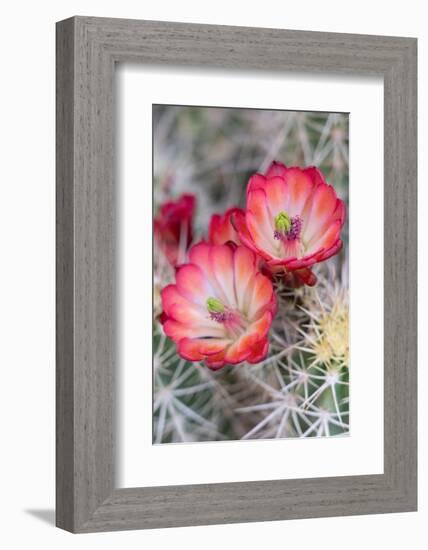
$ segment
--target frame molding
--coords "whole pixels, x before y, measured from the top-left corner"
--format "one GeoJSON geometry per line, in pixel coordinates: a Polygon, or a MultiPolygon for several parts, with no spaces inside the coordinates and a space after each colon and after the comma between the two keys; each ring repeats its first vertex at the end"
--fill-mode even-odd
{"type": "Polygon", "coordinates": [[[417,40],[408,38],[83,17],[75,17],[57,23],[57,367],[56,488],[57,526],[72,532],[89,532],[363,514],[413,511],[417,510],[417,286],[417,209],[416,200],[417,156],[417,40]],[[384,474],[377,475],[121,489],[114,488],[115,435],[114,407],[115,323],[115,219],[113,94],[115,62],[151,64],[188,65],[235,69],[381,75],[384,79],[385,261],[384,474]]]}

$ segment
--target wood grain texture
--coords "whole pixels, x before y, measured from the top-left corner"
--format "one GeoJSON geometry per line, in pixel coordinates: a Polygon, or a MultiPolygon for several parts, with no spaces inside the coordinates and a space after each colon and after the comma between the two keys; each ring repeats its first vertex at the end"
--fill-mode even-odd
{"type": "Polygon", "coordinates": [[[56,40],[57,71],[56,76],[57,109],[56,114],[56,292],[56,472],[56,495],[57,525],[69,530],[73,528],[74,493],[73,486],[74,459],[73,454],[74,445],[73,428],[74,404],[74,385],[73,381],[74,363],[73,338],[74,330],[73,298],[74,292],[73,270],[74,260],[73,229],[74,222],[73,213],[74,191],[73,179],[74,141],[74,111],[73,107],[74,85],[74,24],[59,25],[56,40]]]}
{"type": "Polygon", "coordinates": [[[57,23],[57,525],[72,532],[84,532],[287,519],[309,517],[411,511],[416,509],[417,494],[416,279],[416,39],[404,38],[110,19],[77,17],[57,23]],[[228,70],[322,72],[383,76],[385,93],[385,247],[384,388],[385,419],[384,432],[385,465],[383,475],[123,489],[114,489],[115,425],[114,418],[115,326],[115,214],[113,104],[115,62],[192,66],[228,70]]]}

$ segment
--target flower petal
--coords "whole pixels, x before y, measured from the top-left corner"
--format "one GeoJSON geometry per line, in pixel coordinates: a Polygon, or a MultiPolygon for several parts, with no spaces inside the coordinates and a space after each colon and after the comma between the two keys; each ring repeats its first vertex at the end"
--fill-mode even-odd
{"type": "Polygon", "coordinates": [[[275,176],[284,176],[287,172],[288,168],[282,163],[275,161],[273,161],[266,172],[266,177],[269,178],[275,176]]]}
{"type": "Polygon", "coordinates": [[[277,214],[282,211],[289,213],[289,192],[287,180],[282,177],[277,176],[267,179],[264,190],[266,194],[268,207],[272,223],[272,230],[274,230],[274,219],[277,214]]]}
{"type": "Polygon", "coordinates": [[[318,239],[310,245],[310,249],[307,253],[311,252],[313,253],[320,249],[326,250],[332,246],[339,238],[342,225],[342,222],[339,220],[334,221],[336,222],[331,223],[325,231],[320,235],[318,239]]]}
{"type": "Polygon", "coordinates": [[[183,338],[178,345],[178,353],[184,358],[191,361],[196,361],[204,359],[208,356],[214,356],[223,351],[230,345],[231,341],[227,339],[197,339],[183,338]]]}
{"type": "Polygon", "coordinates": [[[343,245],[343,242],[339,239],[328,249],[323,251],[318,260],[319,261],[323,261],[328,259],[338,253],[341,249],[343,245]]]}
{"type": "Polygon", "coordinates": [[[274,219],[269,209],[268,198],[265,189],[256,189],[248,194],[247,203],[247,215],[250,210],[261,231],[269,242],[272,238],[273,240],[274,226],[274,219]]]}
{"type": "Polygon", "coordinates": [[[182,294],[180,294],[175,284],[171,284],[163,288],[161,292],[162,308],[164,312],[169,316],[171,316],[171,307],[176,304],[183,305],[181,306],[193,308],[203,314],[203,308],[186,299],[182,294]]]}
{"type": "Polygon", "coordinates": [[[249,193],[255,190],[260,189],[264,189],[264,186],[266,181],[266,177],[258,173],[257,173],[250,177],[247,187],[247,195],[248,197],[249,193]]]}
{"type": "Polygon", "coordinates": [[[255,336],[257,340],[266,337],[272,323],[272,315],[271,311],[266,311],[263,315],[249,326],[247,330],[248,335],[255,336]]]}
{"type": "Polygon", "coordinates": [[[269,278],[264,275],[257,273],[255,277],[252,290],[250,306],[248,312],[248,317],[251,321],[254,319],[257,313],[271,302],[273,293],[273,287],[271,282],[269,278]]]}
{"type": "Polygon", "coordinates": [[[161,205],[158,215],[153,221],[156,244],[163,252],[174,267],[179,260],[181,255],[182,257],[192,240],[192,219],[195,206],[195,197],[192,195],[184,194],[177,200],[167,202],[161,205]]]}
{"type": "Polygon", "coordinates": [[[255,243],[248,229],[245,217],[245,215],[241,213],[234,215],[232,219],[233,223],[237,229],[241,241],[244,245],[267,260],[271,258],[270,254],[266,252],[255,243]]]}
{"type": "Polygon", "coordinates": [[[247,362],[253,364],[259,363],[261,361],[265,358],[268,352],[269,345],[268,338],[263,338],[265,339],[260,340],[257,344],[253,346],[251,354],[247,358],[247,362]]]}
{"type": "Polygon", "coordinates": [[[176,274],[176,282],[179,292],[187,299],[200,306],[205,306],[207,298],[213,294],[213,290],[207,278],[198,266],[193,264],[186,264],[179,268],[176,274]]]}
{"type": "Polygon", "coordinates": [[[206,364],[210,369],[215,371],[218,370],[226,365],[225,360],[225,351],[222,351],[217,354],[206,357],[205,360],[206,364]]]}
{"type": "Polygon", "coordinates": [[[272,239],[268,238],[262,227],[254,215],[251,211],[247,211],[246,218],[246,223],[252,239],[256,248],[263,251],[264,256],[268,258],[275,258],[280,259],[280,241],[278,241],[276,245],[273,236],[273,230],[272,233],[272,239]]]}
{"type": "Polygon", "coordinates": [[[254,276],[256,272],[256,268],[255,264],[256,260],[254,253],[246,247],[240,246],[235,250],[234,257],[235,284],[238,309],[247,316],[252,291],[251,291],[254,280],[254,276]]]}
{"type": "Polygon", "coordinates": [[[198,266],[209,282],[211,289],[211,293],[206,296],[205,300],[210,296],[218,299],[225,304],[226,300],[226,296],[221,286],[218,282],[214,273],[213,273],[211,261],[211,249],[213,245],[203,242],[201,242],[193,246],[189,251],[189,261],[198,266]]]}
{"type": "Polygon", "coordinates": [[[332,216],[334,220],[340,220],[343,227],[346,215],[345,206],[343,201],[339,199],[337,199],[336,207],[334,211],[332,216]]]}
{"type": "Polygon", "coordinates": [[[235,291],[233,252],[230,246],[224,245],[215,245],[210,247],[210,260],[211,270],[216,280],[222,291],[222,296],[225,296],[224,303],[234,310],[237,307],[235,291]]]}
{"type": "Polygon", "coordinates": [[[322,183],[325,184],[326,182],[324,177],[322,173],[319,169],[314,166],[311,166],[306,168],[302,171],[308,176],[309,176],[313,183],[314,188],[320,184],[322,183]]]}
{"type": "Polygon", "coordinates": [[[314,253],[312,254],[298,259],[294,258],[283,263],[287,270],[292,271],[310,267],[319,261],[318,258],[318,253],[314,253]]]}
{"type": "Polygon", "coordinates": [[[289,197],[288,208],[288,212],[291,217],[297,215],[302,216],[306,202],[310,196],[314,189],[314,184],[308,173],[297,168],[290,168],[287,172],[285,178],[287,185],[289,197]]]}
{"type": "Polygon", "coordinates": [[[176,321],[172,319],[168,319],[163,325],[163,329],[166,335],[176,342],[178,342],[184,338],[225,338],[225,330],[223,325],[217,323],[217,326],[213,326],[209,327],[196,324],[187,325],[176,321]]]}
{"type": "Polygon", "coordinates": [[[211,218],[209,229],[209,242],[212,244],[224,244],[228,242],[233,242],[238,245],[240,244],[239,236],[232,223],[232,216],[237,212],[243,212],[243,210],[239,208],[230,208],[223,214],[225,215],[214,214],[211,218]]]}
{"type": "Polygon", "coordinates": [[[212,328],[214,329],[218,327],[218,323],[210,318],[208,311],[201,308],[195,308],[185,305],[176,303],[171,305],[169,308],[169,313],[168,318],[172,319],[181,323],[188,325],[194,324],[206,328],[212,328]]]}
{"type": "Polygon", "coordinates": [[[224,244],[221,242],[216,242],[221,240],[221,236],[220,234],[222,227],[222,216],[219,214],[213,214],[211,217],[208,234],[209,234],[209,242],[212,244],[224,244]]]}
{"type": "Polygon", "coordinates": [[[267,200],[267,196],[264,190],[257,189],[249,193],[247,202],[246,221],[247,227],[250,234],[257,247],[262,249],[271,256],[277,257],[280,242],[274,240],[274,231],[273,218],[269,209],[267,200]]]}
{"type": "Polygon", "coordinates": [[[229,364],[237,364],[245,361],[247,357],[251,354],[251,349],[246,346],[242,345],[241,341],[242,337],[236,341],[229,346],[226,351],[225,358],[225,362],[229,364]]]}
{"type": "Polygon", "coordinates": [[[319,235],[325,232],[336,208],[337,200],[336,194],[334,188],[326,184],[320,184],[314,191],[309,201],[310,205],[307,204],[303,217],[305,221],[302,236],[305,243],[309,246],[314,239],[318,239],[319,235]]]}
{"type": "Polygon", "coordinates": [[[252,355],[255,348],[257,351],[259,341],[264,339],[271,325],[272,319],[272,315],[270,312],[266,312],[258,321],[252,324],[244,334],[227,349],[225,357],[225,361],[229,363],[236,364],[245,360],[252,355]]]}

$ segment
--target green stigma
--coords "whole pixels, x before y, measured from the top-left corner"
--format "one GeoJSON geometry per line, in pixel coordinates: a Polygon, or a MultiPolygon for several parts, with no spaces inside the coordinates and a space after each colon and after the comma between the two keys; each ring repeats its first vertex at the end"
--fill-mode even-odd
{"type": "Polygon", "coordinates": [[[274,219],[275,229],[281,233],[285,233],[289,231],[291,227],[291,218],[286,212],[282,211],[276,215],[274,219]]]}
{"type": "Polygon", "coordinates": [[[213,297],[209,297],[206,301],[207,308],[210,313],[223,313],[225,308],[221,301],[213,297]]]}

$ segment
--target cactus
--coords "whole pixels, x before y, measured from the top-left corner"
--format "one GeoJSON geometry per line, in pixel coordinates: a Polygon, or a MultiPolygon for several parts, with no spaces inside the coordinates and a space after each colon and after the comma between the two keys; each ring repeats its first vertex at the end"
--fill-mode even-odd
{"type": "MultiPolygon", "coordinates": [[[[154,257],[153,368],[153,443],[296,437],[338,436],[349,433],[348,252],[347,226],[344,227],[344,248],[338,255],[313,268],[319,282],[313,287],[288,288],[280,279],[275,281],[278,310],[269,334],[269,355],[257,364],[244,363],[212,372],[203,364],[186,361],[177,354],[175,344],[164,334],[160,320],[160,290],[174,280],[174,271],[160,250],[154,257]]],[[[206,237],[207,221],[212,214],[242,203],[248,176],[255,171],[263,171],[275,157],[290,165],[315,165],[320,167],[341,198],[348,202],[348,115],[339,114],[154,106],[154,196],[156,205],[184,193],[194,193],[198,202],[194,240],[206,237]]]]}

